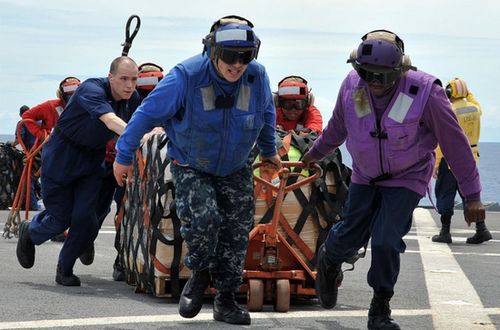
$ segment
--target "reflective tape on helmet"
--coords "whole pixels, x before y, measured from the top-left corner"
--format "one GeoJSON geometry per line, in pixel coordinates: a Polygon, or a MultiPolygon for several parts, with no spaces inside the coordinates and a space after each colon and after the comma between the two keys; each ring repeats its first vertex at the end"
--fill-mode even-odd
{"type": "Polygon", "coordinates": [[[283,87],[279,87],[278,90],[278,94],[279,96],[294,95],[301,95],[301,88],[298,86],[285,86],[283,87]]]}
{"type": "Polygon", "coordinates": [[[149,77],[139,77],[137,80],[137,87],[152,86],[154,86],[158,84],[159,82],[159,77],[151,76],[149,77]]]}
{"type": "Polygon", "coordinates": [[[215,43],[219,43],[227,41],[247,41],[247,34],[248,30],[240,29],[229,29],[227,30],[217,31],[215,35],[215,43]]]}
{"type": "Polygon", "coordinates": [[[462,98],[467,97],[468,93],[468,89],[466,83],[461,79],[456,78],[456,79],[450,81],[449,84],[451,87],[451,96],[455,98],[462,98]]]}
{"type": "Polygon", "coordinates": [[[79,84],[79,82],[75,82],[71,83],[68,83],[62,86],[62,89],[64,93],[74,93],[77,88],[78,88],[79,84]]]}

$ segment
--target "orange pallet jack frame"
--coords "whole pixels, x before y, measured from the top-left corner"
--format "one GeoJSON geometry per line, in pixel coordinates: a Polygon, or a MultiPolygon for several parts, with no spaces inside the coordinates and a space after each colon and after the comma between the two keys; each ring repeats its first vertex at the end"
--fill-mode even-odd
{"type": "MultiPolygon", "coordinates": [[[[4,226],[4,232],[3,234],[4,238],[12,238],[12,234],[17,237],[18,233],[18,227],[21,221],[20,211],[24,203],[25,212],[24,219],[29,220],[30,191],[31,189],[31,177],[33,174],[37,175],[40,173],[32,173],[33,171],[34,159],[40,152],[43,146],[48,140],[49,134],[44,130],[44,137],[41,139],[37,137],[31,149],[28,150],[22,139],[20,131],[23,123],[28,122],[35,122],[34,120],[28,119],[24,119],[19,122],[16,128],[16,136],[25,154],[25,162],[16,193],[6,222],[4,226]]],[[[37,169],[38,172],[41,169],[37,169]]]]}
{"type": "MultiPolygon", "coordinates": [[[[287,241],[285,237],[278,231],[278,226],[289,227],[287,221],[281,211],[282,204],[287,193],[313,182],[323,174],[320,166],[316,164],[311,169],[313,173],[308,177],[289,169],[294,168],[306,168],[303,162],[282,162],[282,169],[278,172],[279,180],[279,186],[275,186],[272,182],[254,174],[255,186],[261,185],[274,194],[276,194],[272,220],[268,223],[256,225],[250,233],[244,275],[245,284],[242,289],[247,289],[247,307],[251,312],[261,311],[265,301],[272,301],[274,305],[274,310],[278,312],[288,312],[290,305],[290,295],[307,296],[315,296],[314,281],[316,277],[316,271],[312,269],[308,265],[287,241]],[[287,185],[288,178],[293,176],[300,176],[305,178],[294,183],[287,185]]],[[[264,163],[257,163],[253,165],[254,169],[264,166],[264,163]]],[[[298,235],[294,238],[294,242],[303,242],[298,235]]],[[[289,234],[293,235],[293,231],[285,231],[289,234]]],[[[297,248],[301,249],[300,243],[297,248]]]]}

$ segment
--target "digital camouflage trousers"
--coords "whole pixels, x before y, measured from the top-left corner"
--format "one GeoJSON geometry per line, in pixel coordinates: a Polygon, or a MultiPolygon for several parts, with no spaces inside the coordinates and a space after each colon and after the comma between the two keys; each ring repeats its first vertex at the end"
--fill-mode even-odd
{"type": "Polygon", "coordinates": [[[249,232],[253,226],[254,216],[253,178],[250,165],[226,177],[220,177],[201,172],[188,167],[175,165],[171,168],[175,191],[175,199],[177,214],[182,223],[181,234],[189,247],[183,263],[192,270],[201,270],[209,268],[212,276],[214,287],[219,291],[232,291],[238,289],[242,281],[241,277],[244,265],[249,236],[249,232]]]}

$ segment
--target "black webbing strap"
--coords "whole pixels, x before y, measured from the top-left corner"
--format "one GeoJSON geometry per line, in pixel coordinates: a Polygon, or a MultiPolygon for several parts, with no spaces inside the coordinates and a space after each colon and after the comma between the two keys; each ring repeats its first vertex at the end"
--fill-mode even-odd
{"type": "Polygon", "coordinates": [[[120,46],[123,46],[122,55],[123,56],[128,56],[128,53],[132,45],[132,43],[139,30],[141,23],[140,17],[137,15],[131,15],[127,21],[125,31],[125,42],[120,46]],[[130,34],[130,26],[134,18],[135,20],[136,18],[136,26],[132,34],[131,36],[130,34]]]}

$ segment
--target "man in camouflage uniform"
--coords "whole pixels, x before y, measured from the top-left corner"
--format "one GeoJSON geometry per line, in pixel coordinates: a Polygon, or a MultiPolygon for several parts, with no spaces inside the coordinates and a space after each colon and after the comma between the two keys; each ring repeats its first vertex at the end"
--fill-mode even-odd
{"type": "Polygon", "coordinates": [[[214,23],[210,32],[203,41],[205,46],[203,53],[186,60],[172,69],[143,102],[128,124],[126,130],[117,143],[118,152],[114,166],[115,178],[123,185],[123,177],[131,174],[131,167],[134,151],[138,148],[140,139],[146,132],[159,125],[163,125],[169,138],[167,153],[172,161],[171,171],[175,187],[177,213],[182,222],[181,232],[189,250],[183,262],[193,271],[182,292],[179,305],[179,315],[188,318],[196,316],[202,308],[203,295],[211,280],[217,292],[214,302],[214,320],[235,324],[251,324],[249,312],[235,302],[235,292],[240,286],[248,240],[248,235],[252,226],[254,209],[252,173],[248,158],[256,141],[262,158],[279,168],[281,163],[275,146],[275,111],[268,77],[263,66],[256,62],[260,41],[253,31],[252,23],[241,17],[227,16],[214,23]]]}

